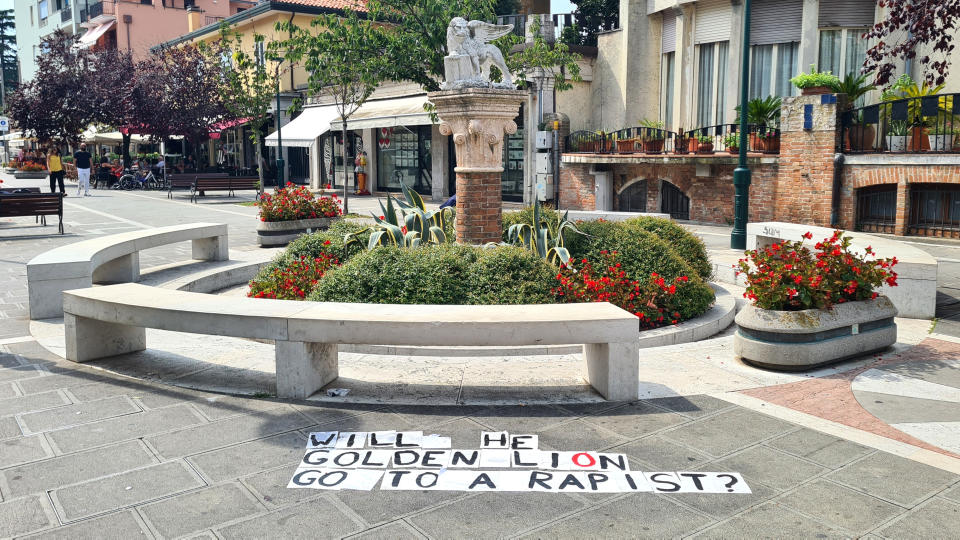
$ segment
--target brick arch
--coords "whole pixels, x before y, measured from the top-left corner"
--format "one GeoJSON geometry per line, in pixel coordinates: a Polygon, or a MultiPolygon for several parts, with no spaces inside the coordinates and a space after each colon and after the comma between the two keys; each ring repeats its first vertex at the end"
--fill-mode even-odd
{"type": "Polygon", "coordinates": [[[901,182],[912,183],[933,183],[960,184],[960,165],[845,165],[844,170],[845,181],[854,189],[885,184],[897,184],[901,182]]]}
{"type": "Polygon", "coordinates": [[[671,214],[681,211],[683,205],[680,197],[685,198],[686,207],[685,211],[686,215],[685,219],[695,219],[692,214],[693,206],[693,198],[688,190],[681,189],[682,187],[667,179],[660,179],[658,183],[657,211],[666,213],[672,210],[671,214]],[[665,209],[663,207],[664,202],[671,204],[671,208],[665,209]]]}
{"type": "Polygon", "coordinates": [[[619,195],[627,189],[632,186],[640,182],[644,181],[649,179],[639,176],[632,179],[622,183],[622,184],[618,182],[619,186],[616,190],[616,194],[619,195]]]}

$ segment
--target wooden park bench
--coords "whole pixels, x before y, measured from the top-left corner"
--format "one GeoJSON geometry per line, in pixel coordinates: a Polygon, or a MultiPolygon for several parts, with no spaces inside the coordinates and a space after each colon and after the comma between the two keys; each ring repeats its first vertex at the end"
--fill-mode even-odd
{"type": "Polygon", "coordinates": [[[46,216],[51,215],[59,216],[59,233],[64,235],[63,218],[63,194],[59,193],[45,194],[41,193],[37,192],[21,193],[6,193],[0,194],[0,217],[34,216],[39,219],[42,225],[46,227],[46,216]]]}
{"type": "Polygon", "coordinates": [[[191,190],[191,202],[195,202],[201,193],[209,191],[227,191],[229,196],[234,196],[234,191],[243,190],[255,190],[259,191],[259,177],[213,177],[207,174],[199,174],[191,190]]]}
{"type": "Polygon", "coordinates": [[[226,178],[229,174],[225,173],[174,173],[168,172],[168,191],[167,198],[173,198],[173,191],[176,188],[191,189],[196,181],[198,176],[226,178]]]}

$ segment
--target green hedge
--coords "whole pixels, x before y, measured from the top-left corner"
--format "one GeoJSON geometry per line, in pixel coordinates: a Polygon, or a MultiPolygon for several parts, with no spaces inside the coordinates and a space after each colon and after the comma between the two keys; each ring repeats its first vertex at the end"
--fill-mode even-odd
{"type": "Polygon", "coordinates": [[[554,301],[551,289],[554,283],[555,268],[524,250],[507,246],[485,249],[476,247],[448,244],[410,249],[383,247],[354,256],[344,265],[329,273],[320,282],[308,299],[318,301],[412,304],[495,304],[550,303],[554,301]]]}
{"type": "Polygon", "coordinates": [[[601,261],[601,251],[617,251],[623,269],[629,278],[645,283],[649,281],[651,273],[656,273],[670,281],[680,276],[689,276],[692,286],[684,288],[684,297],[679,298],[682,306],[680,310],[681,316],[684,320],[701,314],[707,310],[714,300],[713,291],[700,277],[697,271],[680,256],[670,245],[655,234],[635,225],[606,221],[586,221],[578,223],[578,227],[585,235],[571,235],[567,240],[567,246],[574,260],[585,258],[591,261],[601,261]]]}
{"type": "MultiPolygon", "coordinates": [[[[527,206],[520,210],[504,212],[502,214],[502,224],[503,240],[507,242],[507,233],[511,225],[523,223],[532,224],[533,218],[533,206],[527,206]]],[[[551,223],[556,223],[559,214],[553,209],[541,206],[541,212],[544,219],[551,223]]]]}
{"type": "Polygon", "coordinates": [[[638,227],[655,234],[670,245],[693,269],[704,280],[710,279],[712,272],[712,266],[709,261],[706,248],[702,240],[698,237],[680,225],[669,219],[649,217],[640,217],[627,220],[623,224],[628,227],[638,227]]]}

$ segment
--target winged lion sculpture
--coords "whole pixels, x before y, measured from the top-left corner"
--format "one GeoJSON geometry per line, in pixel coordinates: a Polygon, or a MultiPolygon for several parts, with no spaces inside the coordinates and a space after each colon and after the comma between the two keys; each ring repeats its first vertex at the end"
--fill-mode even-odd
{"type": "Polygon", "coordinates": [[[513,87],[513,78],[499,48],[489,43],[512,32],[513,25],[496,25],[477,20],[469,21],[461,17],[455,17],[450,21],[447,31],[447,45],[448,55],[445,59],[446,73],[446,87],[479,85],[490,86],[490,65],[496,66],[502,74],[502,87],[513,87]]]}

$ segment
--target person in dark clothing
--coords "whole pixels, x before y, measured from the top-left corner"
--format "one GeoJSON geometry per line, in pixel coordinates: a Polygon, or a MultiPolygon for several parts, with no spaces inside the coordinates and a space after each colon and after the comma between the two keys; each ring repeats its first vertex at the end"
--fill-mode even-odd
{"type": "Polygon", "coordinates": [[[92,156],[86,149],[86,144],[81,142],[80,150],[74,153],[74,159],[78,174],[78,191],[77,195],[80,196],[82,191],[83,196],[89,196],[90,184],[90,179],[92,156]]]}

